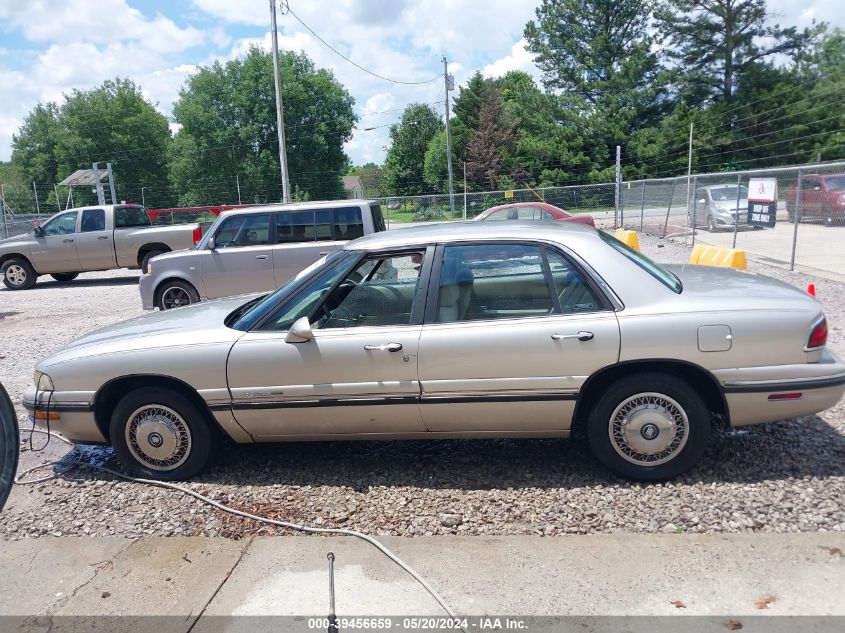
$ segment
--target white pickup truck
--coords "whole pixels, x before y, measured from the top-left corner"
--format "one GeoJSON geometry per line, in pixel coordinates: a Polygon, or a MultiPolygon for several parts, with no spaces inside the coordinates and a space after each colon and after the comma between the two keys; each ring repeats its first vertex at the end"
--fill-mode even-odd
{"type": "Polygon", "coordinates": [[[76,208],[60,212],[27,234],[0,240],[0,272],[5,286],[11,290],[31,289],[40,275],[49,274],[58,281],[65,282],[73,280],[81,272],[99,271],[122,268],[140,268],[146,272],[150,258],[164,253],[193,247],[202,238],[202,228],[196,224],[169,226],[152,226],[146,211],[140,205],[120,204],[76,208]]]}

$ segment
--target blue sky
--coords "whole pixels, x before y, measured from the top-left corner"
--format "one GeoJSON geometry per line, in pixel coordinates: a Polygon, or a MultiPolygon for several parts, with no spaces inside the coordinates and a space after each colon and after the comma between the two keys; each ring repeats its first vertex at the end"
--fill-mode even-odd
{"type": "MultiPolygon", "coordinates": [[[[167,117],[182,83],[198,66],[243,55],[252,44],[269,48],[269,2],[265,0],[0,0],[0,75],[3,79],[0,103],[0,161],[9,159],[11,138],[25,116],[38,102],[55,101],[74,88],[89,89],[114,76],[131,77],[167,117]]],[[[513,68],[537,73],[521,39],[525,22],[532,18],[539,0],[290,0],[290,8],[320,35],[358,63],[385,76],[407,81],[424,80],[441,72],[441,56],[446,53],[459,86],[478,68],[488,76],[498,76],[513,68]]],[[[330,68],[355,98],[361,121],[346,150],[355,163],[382,162],[388,139],[386,126],[400,118],[402,108],[410,102],[432,103],[442,113],[443,87],[440,81],[420,86],[400,86],[371,77],[344,61],[312,37],[291,15],[279,15],[280,47],[306,52],[318,66],[330,68]]],[[[813,17],[845,26],[839,0],[770,0],[782,24],[807,25],[813,17]]]]}

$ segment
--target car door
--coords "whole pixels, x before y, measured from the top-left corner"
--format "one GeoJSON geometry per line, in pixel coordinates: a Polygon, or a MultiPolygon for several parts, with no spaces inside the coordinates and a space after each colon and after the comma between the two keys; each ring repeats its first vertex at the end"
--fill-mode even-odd
{"type": "Polygon", "coordinates": [[[222,222],[215,234],[215,248],[204,252],[201,258],[202,280],[206,295],[210,299],[247,293],[271,291],[277,287],[274,276],[272,243],[273,237],[270,213],[237,213],[222,222]]]}
{"type": "Polygon", "coordinates": [[[417,356],[423,309],[426,271],[420,271],[424,250],[413,250],[363,257],[351,254],[310,280],[262,324],[239,339],[229,355],[227,373],[235,417],[244,429],[260,440],[339,435],[417,434],[426,432],[419,411],[420,388],[417,373],[417,356]],[[311,338],[288,343],[288,332],[301,317],[309,318],[311,338]]]}
{"type": "Polygon", "coordinates": [[[76,272],[81,270],[79,259],[77,254],[76,235],[78,211],[74,210],[57,215],[42,226],[43,235],[34,237],[34,244],[31,250],[33,264],[38,273],[49,273],[76,272]]]}
{"type": "Polygon", "coordinates": [[[272,252],[273,270],[276,285],[280,286],[317,260],[341,248],[344,242],[333,239],[332,213],[330,209],[308,210],[277,212],[274,217],[277,240],[272,252]]]}
{"type": "Polygon", "coordinates": [[[79,231],[76,236],[76,243],[80,266],[82,270],[90,271],[101,270],[108,270],[116,267],[115,254],[113,243],[113,231],[107,225],[106,211],[102,209],[86,209],[81,212],[79,231]]]}
{"type": "Polygon", "coordinates": [[[458,432],[525,433],[568,430],[579,391],[588,377],[602,367],[618,361],[620,338],[616,315],[608,301],[584,271],[558,251],[533,243],[488,243],[447,245],[438,249],[429,292],[429,303],[420,341],[419,374],[422,389],[421,408],[426,427],[433,432],[458,432]]]}
{"type": "Polygon", "coordinates": [[[818,218],[821,214],[821,198],[823,194],[820,179],[813,177],[804,177],[801,182],[800,215],[803,218],[818,218]]]}

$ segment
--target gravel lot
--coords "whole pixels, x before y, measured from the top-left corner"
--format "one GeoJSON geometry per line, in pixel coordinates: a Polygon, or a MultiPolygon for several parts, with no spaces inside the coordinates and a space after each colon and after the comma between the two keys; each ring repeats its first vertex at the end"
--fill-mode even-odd
{"type": "MultiPolygon", "coordinates": [[[[294,521],[355,528],[382,535],[471,534],[545,534],[631,532],[845,531],[845,401],[818,416],[718,434],[698,469],[673,482],[654,485],[633,484],[610,475],[577,443],[560,440],[491,440],[283,444],[231,447],[211,470],[188,485],[238,507],[294,521]]],[[[0,538],[12,539],[53,535],[222,535],[238,538],[250,533],[272,533],[171,491],[117,480],[107,475],[77,469],[42,484],[15,487],[6,510],[0,516],[0,538]]],[[[46,280],[27,292],[0,291],[0,379],[18,403],[37,360],[91,329],[140,313],[136,273],[119,271],[87,275],[66,286],[46,280]]],[[[840,356],[845,354],[845,285],[753,263],[750,268],[803,287],[814,281],[832,327],[828,345],[840,356]]],[[[680,245],[641,236],[642,250],[663,262],[686,261],[688,251],[680,245]]],[[[54,460],[69,452],[66,445],[54,440],[41,452],[30,451],[24,436],[21,469],[54,460]]],[[[86,448],[83,454],[90,459],[110,461],[110,449],[86,448]]],[[[44,443],[45,435],[33,437],[36,449],[44,443]]]]}

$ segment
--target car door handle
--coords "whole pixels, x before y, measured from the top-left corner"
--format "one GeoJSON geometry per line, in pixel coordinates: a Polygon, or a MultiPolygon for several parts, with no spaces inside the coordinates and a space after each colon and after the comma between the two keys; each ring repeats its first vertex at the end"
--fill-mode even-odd
{"type": "Polygon", "coordinates": [[[381,345],[364,345],[364,349],[367,351],[382,351],[395,352],[399,351],[403,349],[402,343],[388,343],[381,345]]]}
{"type": "Polygon", "coordinates": [[[571,339],[576,339],[580,341],[588,341],[594,339],[594,333],[586,331],[580,331],[575,334],[552,334],[550,339],[557,341],[571,339]]]}
{"type": "Polygon", "coordinates": [[[258,260],[264,260],[268,259],[269,256],[265,254],[266,255],[257,255],[255,258],[258,260]]]}
{"type": "Polygon", "coordinates": [[[328,251],[321,251],[323,252],[319,252],[320,257],[321,256],[325,256],[328,255],[328,251]]]}
{"type": "Polygon", "coordinates": [[[101,240],[107,240],[108,238],[108,236],[100,236],[96,239],[101,240]]]}
{"type": "Polygon", "coordinates": [[[64,238],[63,243],[72,243],[75,241],[72,239],[65,239],[64,238]]]}

